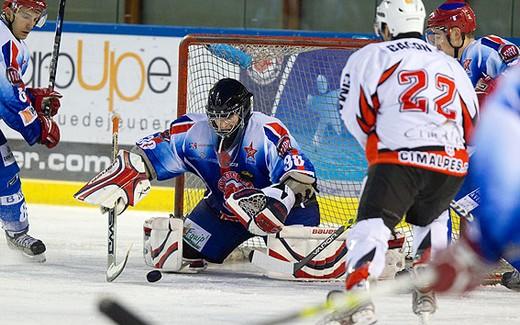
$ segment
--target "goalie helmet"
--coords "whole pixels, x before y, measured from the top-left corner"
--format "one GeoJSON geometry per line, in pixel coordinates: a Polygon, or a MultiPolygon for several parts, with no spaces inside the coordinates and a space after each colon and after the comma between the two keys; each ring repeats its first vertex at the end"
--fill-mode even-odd
{"type": "Polygon", "coordinates": [[[8,8],[12,9],[14,13],[22,7],[30,9],[40,13],[40,16],[36,24],[36,27],[43,27],[47,19],[47,7],[46,0],[5,0],[3,4],[2,9],[4,12],[8,8]]]}
{"type": "Polygon", "coordinates": [[[422,34],[424,26],[425,12],[424,3],[420,0],[383,0],[376,9],[376,13],[374,25],[375,32],[378,36],[382,36],[383,24],[387,26],[391,35],[394,37],[400,34],[414,32],[422,34]]]}
{"type": "Polygon", "coordinates": [[[208,103],[206,109],[209,123],[219,137],[224,149],[232,147],[236,141],[240,138],[252,114],[251,103],[251,97],[253,96],[242,83],[234,79],[228,78],[219,80],[209,91],[208,103]]]}

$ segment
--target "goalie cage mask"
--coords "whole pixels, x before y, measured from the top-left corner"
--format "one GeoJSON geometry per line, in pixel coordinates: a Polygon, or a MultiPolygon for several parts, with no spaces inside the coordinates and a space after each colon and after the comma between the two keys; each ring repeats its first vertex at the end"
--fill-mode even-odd
{"type": "Polygon", "coordinates": [[[208,101],[206,108],[206,113],[208,117],[208,122],[219,138],[219,149],[227,149],[232,147],[241,140],[243,133],[252,114],[251,103],[252,93],[250,93],[244,85],[235,79],[226,78],[220,80],[213,86],[209,92],[208,101]],[[217,120],[223,120],[231,118],[234,114],[238,115],[239,119],[237,123],[228,129],[221,129],[217,123],[217,120]]]}

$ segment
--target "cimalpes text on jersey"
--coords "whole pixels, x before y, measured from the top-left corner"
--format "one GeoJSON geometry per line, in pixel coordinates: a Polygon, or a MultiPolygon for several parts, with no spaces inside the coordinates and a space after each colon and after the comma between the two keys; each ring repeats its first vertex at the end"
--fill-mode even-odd
{"type": "MultiPolygon", "coordinates": [[[[92,114],[91,112],[83,114],[68,114],[64,111],[60,111],[54,118],[60,126],[72,126],[93,127],[100,130],[106,130],[110,131],[112,126],[111,121],[111,117],[110,113],[105,116],[92,114]]],[[[119,128],[122,130],[128,129],[126,130],[155,131],[161,131],[169,128],[171,120],[171,117],[167,117],[163,119],[155,118],[137,118],[129,117],[125,118],[124,115],[120,120],[119,128]]]]}
{"type": "Polygon", "coordinates": [[[468,167],[468,163],[459,158],[446,156],[441,154],[429,152],[415,151],[398,151],[398,160],[403,163],[428,167],[435,169],[445,170],[451,172],[463,174],[467,172],[468,167]]]}
{"type": "Polygon", "coordinates": [[[413,49],[425,51],[430,52],[432,52],[432,49],[427,45],[423,43],[421,43],[410,41],[400,41],[386,46],[390,51],[394,52],[405,49],[413,49]]]}

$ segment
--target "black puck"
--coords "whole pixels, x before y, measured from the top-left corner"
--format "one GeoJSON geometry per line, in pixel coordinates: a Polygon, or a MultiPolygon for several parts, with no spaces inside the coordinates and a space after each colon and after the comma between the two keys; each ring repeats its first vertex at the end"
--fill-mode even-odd
{"type": "Polygon", "coordinates": [[[151,270],[153,271],[148,272],[146,277],[149,283],[150,281],[151,283],[159,281],[162,277],[162,273],[160,271],[156,270],[151,270]]]}

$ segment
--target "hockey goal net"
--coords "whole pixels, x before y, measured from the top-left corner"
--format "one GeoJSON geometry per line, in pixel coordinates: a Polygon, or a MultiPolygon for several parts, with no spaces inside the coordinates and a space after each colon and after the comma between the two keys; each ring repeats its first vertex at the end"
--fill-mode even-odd
{"type": "MultiPolygon", "coordinates": [[[[366,162],[363,150],[345,128],[339,117],[337,102],[341,72],[351,53],[372,41],[353,39],[332,39],[297,37],[269,37],[247,36],[191,35],[183,39],[179,53],[178,116],[190,112],[204,113],[209,89],[221,78],[228,77],[238,79],[254,94],[253,109],[277,117],[285,124],[316,168],[319,189],[318,200],[320,208],[322,226],[334,227],[344,224],[350,225],[354,222],[362,181],[366,168],[366,162]]],[[[176,180],[175,203],[175,212],[177,216],[187,215],[203,197],[204,184],[196,175],[189,174],[176,180]]],[[[407,248],[408,252],[411,237],[409,226],[403,223],[397,227],[407,236],[407,248]]],[[[252,246],[263,246],[261,238],[254,238],[246,244],[252,246]]],[[[452,221],[455,237],[458,232],[458,219],[452,221]]]]}

